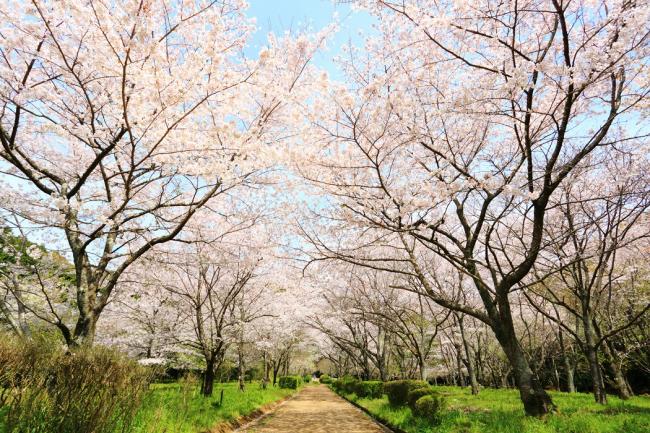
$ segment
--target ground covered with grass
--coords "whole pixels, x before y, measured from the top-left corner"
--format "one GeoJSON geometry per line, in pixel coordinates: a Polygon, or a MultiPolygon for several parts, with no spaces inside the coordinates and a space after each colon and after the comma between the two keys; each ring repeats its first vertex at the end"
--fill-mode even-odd
{"type": "MultiPolygon", "coordinates": [[[[212,397],[206,398],[200,395],[198,385],[194,383],[152,384],[135,418],[132,432],[137,433],[202,433],[222,422],[226,422],[250,414],[262,406],[280,400],[293,394],[298,390],[284,389],[270,386],[264,391],[258,383],[247,384],[245,392],[239,392],[237,383],[217,383],[212,397]],[[220,406],[221,390],[223,390],[223,402],[220,406]]],[[[4,419],[9,408],[0,406],[0,433],[8,432],[4,419]]]]}
{"type": "Polygon", "coordinates": [[[206,398],[200,395],[198,386],[181,383],[153,384],[149,393],[145,398],[143,404],[134,421],[134,432],[139,433],[198,433],[208,430],[220,422],[229,421],[249,414],[260,407],[291,395],[297,390],[283,389],[269,386],[266,390],[262,389],[258,383],[247,384],[244,392],[239,392],[237,383],[225,383],[215,384],[214,392],[212,397],[206,398]],[[223,390],[223,402],[220,406],[221,390],[223,390]]]}
{"type": "Polygon", "coordinates": [[[609,405],[602,406],[595,403],[591,394],[580,393],[572,394],[551,392],[554,401],[558,407],[558,412],[541,419],[526,417],[523,413],[522,405],[516,390],[483,389],[478,396],[472,396],[468,388],[442,387],[433,387],[446,398],[447,406],[439,426],[432,426],[423,419],[413,416],[410,409],[406,406],[395,408],[390,406],[386,397],[379,399],[358,398],[353,394],[343,395],[348,399],[354,401],[378,418],[409,433],[433,432],[438,433],[646,433],[650,424],[650,397],[634,397],[627,401],[623,401],[611,395],[609,405]]]}

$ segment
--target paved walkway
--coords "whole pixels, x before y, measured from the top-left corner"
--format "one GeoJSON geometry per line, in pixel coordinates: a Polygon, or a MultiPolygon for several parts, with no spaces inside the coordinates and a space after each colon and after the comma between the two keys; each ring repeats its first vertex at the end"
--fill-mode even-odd
{"type": "Polygon", "coordinates": [[[376,423],[364,413],[337,395],[324,385],[309,386],[300,391],[298,395],[280,406],[276,411],[239,431],[250,433],[383,433],[388,431],[376,423]]]}

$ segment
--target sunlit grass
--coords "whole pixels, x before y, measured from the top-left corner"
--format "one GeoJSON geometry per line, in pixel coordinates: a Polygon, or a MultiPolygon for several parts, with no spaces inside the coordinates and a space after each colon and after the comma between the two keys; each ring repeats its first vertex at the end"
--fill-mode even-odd
{"type": "Polygon", "coordinates": [[[440,426],[430,426],[423,420],[413,416],[408,407],[392,408],[385,397],[381,399],[357,399],[355,395],[348,396],[377,417],[410,433],[434,432],[439,433],[646,433],[650,424],[650,397],[634,397],[626,402],[609,395],[609,405],[602,406],[595,403],[591,394],[580,393],[572,394],[551,392],[554,401],[558,406],[558,412],[539,419],[524,416],[517,390],[483,389],[478,396],[472,396],[469,389],[439,386],[435,388],[447,398],[448,408],[440,426]]]}
{"type": "MultiPolygon", "coordinates": [[[[239,392],[237,383],[216,383],[212,397],[205,398],[200,394],[198,384],[184,385],[177,383],[168,384],[152,384],[135,418],[132,432],[137,433],[196,433],[205,432],[221,422],[229,421],[239,417],[248,415],[260,407],[291,395],[297,391],[270,386],[265,390],[261,389],[259,383],[248,383],[244,392],[239,392]],[[223,389],[223,404],[219,405],[221,393],[223,389]]],[[[7,429],[4,421],[8,407],[0,407],[0,433],[6,433],[7,429]]]]}
{"type": "Polygon", "coordinates": [[[296,391],[269,387],[264,391],[257,383],[247,384],[245,392],[239,392],[237,383],[215,384],[213,396],[208,398],[201,396],[197,387],[193,387],[189,392],[179,384],[158,384],[152,385],[151,391],[146,397],[142,407],[136,417],[134,432],[139,433],[198,433],[209,429],[220,422],[232,420],[240,416],[248,415],[259,407],[290,395],[296,391]],[[223,406],[219,406],[220,395],[222,388],[224,392],[223,406]]]}

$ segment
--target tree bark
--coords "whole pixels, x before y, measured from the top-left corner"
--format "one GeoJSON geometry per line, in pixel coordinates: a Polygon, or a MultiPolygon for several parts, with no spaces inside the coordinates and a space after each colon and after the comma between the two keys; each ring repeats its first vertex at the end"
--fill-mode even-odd
{"type": "Polygon", "coordinates": [[[470,382],[471,390],[471,395],[478,395],[479,391],[479,385],[477,380],[476,373],[474,365],[474,361],[469,343],[466,337],[464,326],[464,319],[461,315],[458,320],[459,325],[461,333],[461,337],[465,353],[466,360],[465,364],[467,369],[470,382]]]}
{"type": "Polygon", "coordinates": [[[627,400],[631,397],[630,388],[624,374],[621,361],[617,355],[616,350],[612,347],[611,342],[607,341],[603,345],[603,350],[608,359],[612,373],[614,385],[617,391],[619,397],[623,400],[627,400]]]}
{"type": "Polygon", "coordinates": [[[607,398],[604,386],[604,382],[597,354],[595,343],[595,337],[590,315],[587,311],[583,311],[583,322],[585,339],[584,346],[584,350],[588,361],[593,383],[593,393],[596,402],[600,404],[607,404],[607,398]]]}
{"type": "Polygon", "coordinates": [[[215,375],[215,362],[213,358],[208,358],[210,359],[206,359],[206,369],[203,378],[201,392],[204,397],[208,397],[212,396],[213,391],[213,387],[215,375]]]}
{"type": "Polygon", "coordinates": [[[564,341],[562,329],[560,328],[558,336],[562,354],[562,358],[566,377],[567,387],[567,392],[572,393],[576,393],[574,374],[575,367],[572,363],[567,351],[564,341]]]}
{"type": "Polygon", "coordinates": [[[546,414],[555,410],[555,406],[550,398],[533,372],[522,348],[515,334],[511,316],[507,316],[510,318],[509,324],[505,319],[501,322],[496,322],[492,326],[496,336],[509,360],[514,376],[516,385],[519,391],[526,415],[531,416],[541,416],[546,414]]]}

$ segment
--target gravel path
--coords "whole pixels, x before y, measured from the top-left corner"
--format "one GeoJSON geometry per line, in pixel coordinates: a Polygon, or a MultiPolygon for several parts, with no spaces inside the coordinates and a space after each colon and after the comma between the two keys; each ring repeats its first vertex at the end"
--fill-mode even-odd
{"type": "Polygon", "coordinates": [[[337,395],[324,385],[305,387],[298,395],[280,406],[276,411],[239,431],[251,433],[385,433],[390,431],[376,423],[364,413],[337,395]]]}

